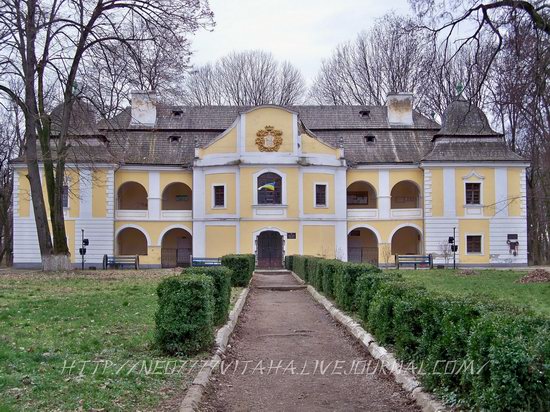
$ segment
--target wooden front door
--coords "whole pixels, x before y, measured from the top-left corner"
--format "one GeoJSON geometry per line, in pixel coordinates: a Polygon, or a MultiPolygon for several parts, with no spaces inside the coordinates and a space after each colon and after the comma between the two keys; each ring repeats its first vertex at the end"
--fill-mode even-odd
{"type": "Polygon", "coordinates": [[[282,268],[283,252],[283,238],[278,232],[272,231],[265,231],[258,236],[257,243],[258,268],[282,268]]]}

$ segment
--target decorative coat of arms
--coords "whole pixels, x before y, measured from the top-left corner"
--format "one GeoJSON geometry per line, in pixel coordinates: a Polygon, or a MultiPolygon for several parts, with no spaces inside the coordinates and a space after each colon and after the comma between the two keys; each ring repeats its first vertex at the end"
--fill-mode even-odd
{"type": "Polygon", "coordinates": [[[283,142],[282,136],[283,132],[274,128],[273,126],[266,126],[265,128],[258,131],[257,136],[255,142],[261,152],[274,152],[278,151],[283,142]]]}

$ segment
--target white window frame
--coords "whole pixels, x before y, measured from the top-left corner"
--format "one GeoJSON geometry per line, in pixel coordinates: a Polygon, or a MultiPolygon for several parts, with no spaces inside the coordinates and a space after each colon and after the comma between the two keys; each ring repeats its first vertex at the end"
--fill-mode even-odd
{"type": "Polygon", "coordinates": [[[464,235],[464,245],[465,255],[474,256],[483,256],[484,254],[484,234],[482,233],[468,233],[464,235]],[[481,252],[468,252],[468,237],[470,236],[480,236],[481,238],[481,252]]]}
{"type": "Polygon", "coordinates": [[[212,184],[211,195],[211,209],[215,209],[217,210],[222,209],[226,209],[227,207],[227,185],[224,183],[214,183],[212,184]],[[224,193],[224,202],[223,206],[216,206],[215,201],[215,187],[223,187],[224,193]]]}
{"type": "Polygon", "coordinates": [[[326,209],[329,208],[329,187],[328,182],[314,182],[313,185],[313,204],[314,208],[322,209],[326,209]],[[321,186],[325,186],[325,203],[322,205],[318,205],[316,201],[316,189],[318,185],[321,186]]]}
{"type": "Polygon", "coordinates": [[[480,175],[473,170],[469,174],[463,177],[463,184],[464,208],[482,208],[484,205],[484,176],[480,175]],[[466,183],[476,183],[480,184],[480,204],[466,204],[466,183]],[[475,180],[470,178],[475,177],[475,180]]]}
{"type": "Polygon", "coordinates": [[[253,188],[254,192],[253,196],[254,202],[254,207],[266,207],[270,208],[277,207],[287,207],[287,201],[286,178],[286,174],[276,169],[269,168],[267,169],[263,169],[253,174],[253,188]],[[258,177],[265,173],[274,173],[280,176],[281,178],[282,191],[281,196],[282,194],[281,204],[259,204],[258,199],[258,177]]]}

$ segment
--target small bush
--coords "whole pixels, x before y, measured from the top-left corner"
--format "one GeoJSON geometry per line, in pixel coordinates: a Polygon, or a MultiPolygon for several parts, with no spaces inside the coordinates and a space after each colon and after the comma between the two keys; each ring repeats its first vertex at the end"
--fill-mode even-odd
{"type": "Polygon", "coordinates": [[[351,311],[355,310],[355,304],[356,284],[357,280],[362,274],[369,273],[377,273],[381,272],[380,269],[372,265],[366,264],[344,263],[338,265],[335,273],[333,286],[335,298],[337,305],[344,310],[351,311]]]}
{"type": "Polygon", "coordinates": [[[155,340],[160,349],[166,353],[190,355],[209,349],[214,340],[213,329],[214,300],[212,279],[205,275],[182,275],[163,279],[157,288],[159,306],[155,315],[155,340]]]}
{"type": "Polygon", "coordinates": [[[227,320],[229,311],[231,292],[231,286],[232,272],[229,268],[222,266],[215,267],[196,267],[186,268],[183,272],[183,274],[204,274],[212,278],[213,282],[214,310],[214,317],[213,321],[215,325],[223,325],[227,320]]]}
{"type": "Polygon", "coordinates": [[[246,287],[250,280],[255,269],[255,256],[252,254],[234,254],[223,256],[221,260],[222,265],[232,270],[231,284],[234,287],[246,287]]]}

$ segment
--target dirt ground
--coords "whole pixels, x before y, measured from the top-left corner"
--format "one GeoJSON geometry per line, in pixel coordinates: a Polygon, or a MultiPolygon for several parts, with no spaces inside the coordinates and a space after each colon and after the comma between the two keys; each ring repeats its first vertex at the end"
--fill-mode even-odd
{"type": "MultiPolygon", "coordinates": [[[[364,348],[351,338],[343,328],[332,319],[326,310],[314,301],[306,290],[276,291],[253,288],[231,339],[226,358],[214,376],[201,407],[201,411],[317,411],[322,410],[411,411],[420,410],[393,379],[364,348]]],[[[290,274],[256,275],[252,285],[261,286],[298,284],[290,274]]]]}

